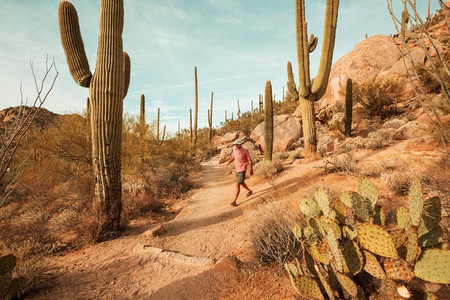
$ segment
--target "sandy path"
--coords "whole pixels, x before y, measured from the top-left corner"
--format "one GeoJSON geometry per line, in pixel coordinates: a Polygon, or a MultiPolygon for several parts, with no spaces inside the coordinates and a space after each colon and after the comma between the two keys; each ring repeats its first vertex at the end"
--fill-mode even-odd
{"type": "Polygon", "coordinates": [[[84,250],[70,253],[62,257],[50,258],[47,264],[49,267],[42,278],[46,284],[38,293],[31,295],[31,299],[198,299],[215,299],[216,292],[212,286],[214,262],[232,254],[243,260],[249,259],[249,243],[246,238],[247,226],[244,211],[264,198],[264,190],[268,188],[263,184],[254,188],[261,191],[248,198],[242,195],[238,201],[242,204],[236,208],[230,205],[235,190],[230,176],[225,176],[226,168],[215,161],[210,161],[202,166],[201,187],[194,192],[184,208],[176,218],[162,225],[166,231],[163,235],[155,237],[150,233],[156,224],[143,224],[130,228],[118,239],[97,244],[84,250]]]}

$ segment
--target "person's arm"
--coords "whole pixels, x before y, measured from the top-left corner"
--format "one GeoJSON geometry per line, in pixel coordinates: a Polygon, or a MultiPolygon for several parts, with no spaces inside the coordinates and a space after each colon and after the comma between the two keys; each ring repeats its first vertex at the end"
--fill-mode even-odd
{"type": "Polygon", "coordinates": [[[235,160],[233,155],[227,163],[226,166],[227,168],[229,165],[230,164],[235,160]]]}

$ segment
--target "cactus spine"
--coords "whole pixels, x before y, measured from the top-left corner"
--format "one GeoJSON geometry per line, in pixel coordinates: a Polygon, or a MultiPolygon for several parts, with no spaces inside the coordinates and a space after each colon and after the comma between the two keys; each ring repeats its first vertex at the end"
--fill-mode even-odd
{"type": "Polygon", "coordinates": [[[298,101],[299,97],[299,96],[296,84],[294,78],[293,74],[292,65],[290,61],[288,61],[287,66],[287,74],[288,78],[287,85],[288,90],[287,97],[286,97],[288,101],[298,101]]]}
{"type": "Polygon", "coordinates": [[[345,136],[349,137],[351,135],[352,117],[353,102],[352,91],[352,80],[349,78],[347,81],[346,91],[346,95],[345,108],[346,106],[345,115],[345,136]]]}
{"type": "Polygon", "coordinates": [[[124,21],[123,0],[100,0],[100,16],[99,37],[95,73],[91,75],[82,40],[79,27],[77,13],[74,6],[68,1],[64,0],[59,3],[58,14],[61,39],[70,71],[75,81],[83,87],[89,87],[90,95],[90,114],[91,122],[92,154],[95,188],[95,200],[98,211],[98,239],[106,238],[110,233],[119,231],[122,207],[121,196],[121,149],[123,100],[127,92],[130,74],[130,58],[123,50],[122,34],[124,21]]]}
{"type": "Polygon", "coordinates": [[[208,116],[209,134],[209,143],[211,143],[212,139],[212,119],[213,101],[213,93],[212,91],[211,96],[210,109],[208,111],[208,116]]]}
{"type": "Polygon", "coordinates": [[[296,22],[297,55],[299,70],[299,95],[303,124],[304,146],[306,157],[313,157],[317,156],[317,144],[315,120],[314,102],[320,99],[323,95],[327,87],[331,66],[334,47],[338,10],[339,0],[327,0],[326,5],[324,33],[319,69],[316,77],[312,83],[310,77],[309,54],[312,46],[307,39],[307,25],[305,17],[305,0],[295,0],[296,22]]]}
{"type": "Polygon", "coordinates": [[[265,160],[270,161],[272,160],[273,140],[273,108],[272,93],[272,89],[271,82],[267,80],[265,87],[265,96],[264,94],[265,104],[264,110],[265,116],[265,160]]]}
{"type": "Polygon", "coordinates": [[[195,67],[195,99],[194,118],[194,129],[193,127],[194,132],[193,141],[194,145],[196,145],[197,139],[197,133],[198,115],[198,90],[197,71],[197,67],[195,67]]]}

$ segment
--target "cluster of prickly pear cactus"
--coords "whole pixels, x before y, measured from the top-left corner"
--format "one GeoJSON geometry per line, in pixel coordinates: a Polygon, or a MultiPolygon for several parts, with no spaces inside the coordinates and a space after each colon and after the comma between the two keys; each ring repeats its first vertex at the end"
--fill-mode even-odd
{"type": "Polygon", "coordinates": [[[12,275],[12,271],[16,265],[16,257],[11,254],[4,256],[0,257],[0,299],[10,299],[17,298],[19,294],[24,287],[26,282],[23,277],[13,278],[12,275]]]}
{"type": "MultiPolygon", "coordinates": [[[[358,192],[345,192],[336,199],[331,199],[325,189],[319,189],[313,193],[311,198],[302,199],[299,204],[304,221],[302,225],[297,225],[292,229],[296,240],[289,243],[288,248],[294,260],[285,264],[293,287],[298,294],[316,299],[334,299],[341,298],[350,299],[395,299],[401,296],[410,295],[416,296],[408,285],[414,277],[430,282],[446,284],[450,284],[450,251],[447,243],[442,241],[442,230],[439,225],[441,219],[440,198],[434,197],[424,200],[419,179],[414,179],[411,185],[409,195],[409,209],[402,207],[397,211],[397,224],[387,224],[385,211],[378,203],[378,190],[370,180],[362,179],[358,187],[358,192]],[[300,242],[301,247],[293,247],[300,242]]],[[[434,297],[428,293],[426,297],[434,297]]]]}

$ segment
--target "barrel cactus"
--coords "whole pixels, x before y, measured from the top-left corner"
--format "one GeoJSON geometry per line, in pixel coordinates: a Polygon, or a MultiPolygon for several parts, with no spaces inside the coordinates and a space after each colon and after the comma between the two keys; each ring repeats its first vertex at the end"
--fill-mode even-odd
{"type": "Polygon", "coordinates": [[[59,3],[58,14],[61,39],[69,69],[76,83],[83,87],[89,88],[90,96],[90,117],[92,144],[92,159],[94,172],[95,190],[95,206],[98,210],[98,239],[108,238],[119,231],[120,217],[122,209],[121,195],[121,144],[123,100],[127,93],[130,77],[130,59],[127,53],[123,51],[122,35],[124,19],[123,0],[100,0],[100,24],[96,66],[93,75],[90,70],[80,31],[77,13],[74,6],[68,1],[64,0],[59,3]]]}

